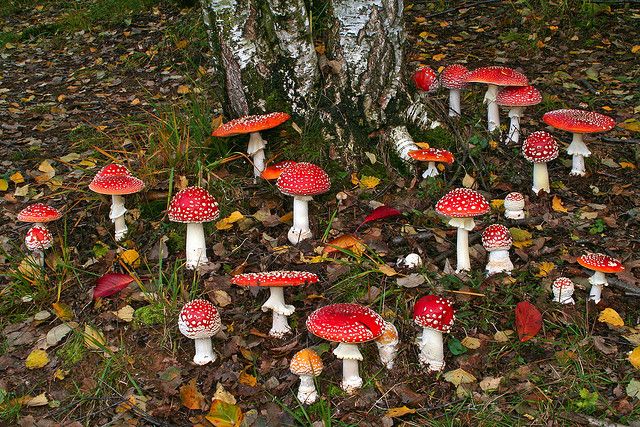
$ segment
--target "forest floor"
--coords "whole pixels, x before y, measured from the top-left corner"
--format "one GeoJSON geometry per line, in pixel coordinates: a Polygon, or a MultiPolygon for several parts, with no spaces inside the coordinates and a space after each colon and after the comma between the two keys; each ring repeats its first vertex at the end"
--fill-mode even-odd
{"type": "MultiPolygon", "coordinates": [[[[419,170],[405,165],[379,144],[358,171],[348,171],[317,149],[317,135],[300,135],[290,122],[270,134],[269,153],[283,159],[310,159],[327,166],[333,189],[310,204],[316,239],[293,248],[287,244],[287,216],[292,204],[270,183],[253,184],[248,163],[235,153],[244,149],[244,139],[220,140],[209,136],[220,110],[210,96],[211,84],[207,43],[199,10],[150,0],[77,1],[13,0],[0,5],[0,205],[0,331],[0,425],[41,426],[227,425],[266,426],[301,425],[504,425],[640,425],[640,349],[640,312],[640,140],[640,8],[586,2],[504,1],[459,8],[436,2],[408,3],[406,16],[409,67],[509,65],[523,71],[544,95],[543,103],[527,109],[522,123],[525,133],[545,128],[539,117],[555,108],[584,108],[613,116],[619,125],[608,133],[586,138],[591,151],[585,178],[569,177],[570,159],[564,152],[549,167],[553,195],[534,196],[530,191],[532,166],[518,152],[485,131],[481,85],[463,91],[463,117],[458,123],[445,117],[446,92],[431,93],[424,103],[443,126],[432,130],[410,129],[416,140],[454,151],[459,160],[435,180],[423,181],[419,170]],[[317,307],[336,302],[358,302],[372,307],[398,328],[402,340],[396,366],[389,372],[380,364],[374,343],[362,345],[364,389],[350,397],[340,391],[341,363],[331,353],[331,345],[306,332],[303,321],[317,307]],[[205,185],[220,202],[221,219],[238,210],[234,220],[206,225],[210,262],[198,276],[183,267],[185,225],[168,222],[164,211],[174,190],[198,183],[205,185]],[[297,268],[318,273],[320,283],[284,292],[297,311],[290,319],[295,333],[280,340],[266,336],[272,318],[259,309],[266,296],[229,284],[232,273],[297,268]],[[455,263],[455,232],[434,213],[435,202],[450,189],[463,185],[476,187],[492,202],[493,212],[479,219],[471,238],[472,272],[464,276],[444,273],[449,262],[455,263]],[[416,299],[432,292],[451,298],[457,311],[455,325],[446,338],[446,370],[441,374],[427,374],[419,364],[413,338],[420,332],[411,317],[416,299]],[[88,191],[88,183],[101,167],[113,161],[123,162],[147,184],[144,192],[127,198],[129,235],[121,245],[114,242],[107,198],[88,191]],[[219,306],[225,330],[213,340],[219,360],[202,368],[192,363],[194,345],[177,330],[177,315],[183,303],[194,297],[206,297],[219,306]],[[27,264],[23,240],[29,224],[15,222],[18,211],[37,201],[62,209],[64,217],[50,226],[56,240],[42,271],[27,264]],[[516,268],[512,275],[483,276],[486,253],[478,241],[479,230],[495,221],[511,226],[517,245],[510,253],[516,268]],[[317,381],[322,399],[306,408],[295,399],[298,380],[288,369],[292,353],[311,345],[321,354],[326,368],[317,381]],[[577,264],[576,257],[591,250],[620,257],[626,269],[612,278],[598,306],[587,301],[589,272],[577,264]],[[519,341],[514,311],[518,301],[532,302],[543,315],[542,331],[526,342],[519,341]],[[108,272],[128,273],[137,280],[115,296],[93,301],[96,280],[108,272]],[[354,233],[365,244],[334,260],[317,256],[328,240],[354,233]],[[500,202],[512,190],[527,196],[527,221],[505,221],[500,202]],[[564,306],[551,302],[550,283],[561,275],[576,282],[576,304],[564,306]],[[380,203],[401,210],[404,215],[358,225],[380,203]],[[421,254],[425,264],[415,271],[402,267],[397,260],[411,252],[421,254]],[[341,190],[348,196],[340,206],[334,196],[341,190]]],[[[565,148],[571,135],[552,130],[565,148]]]]}

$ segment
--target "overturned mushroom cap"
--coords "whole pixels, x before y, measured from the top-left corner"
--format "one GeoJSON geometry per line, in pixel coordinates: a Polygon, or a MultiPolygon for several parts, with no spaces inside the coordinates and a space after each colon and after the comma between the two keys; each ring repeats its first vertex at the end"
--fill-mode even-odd
{"type": "Polygon", "coordinates": [[[179,315],[178,323],[181,333],[187,337],[193,339],[207,338],[217,334],[221,327],[221,320],[217,308],[211,302],[201,299],[197,299],[189,302],[184,305],[179,315]]]}
{"type": "Polygon", "coordinates": [[[482,195],[476,191],[466,188],[458,188],[449,192],[438,201],[435,208],[436,212],[447,217],[466,218],[481,215],[490,211],[490,205],[482,195]]]}
{"type": "Polygon", "coordinates": [[[499,66],[491,66],[487,67],[483,67],[470,71],[464,76],[464,80],[469,83],[480,83],[491,84],[501,86],[524,86],[528,85],[528,81],[527,77],[515,70],[507,67],[499,66]]]}
{"type": "Polygon", "coordinates": [[[538,104],[542,101],[542,97],[539,91],[534,86],[516,86],[514,87],[506,87],[499,92],[496,97],[496,103],[499,105],[509,107],[524,107],[538,104]]]}
{"type": "Polygon", "coordinates": [[[606,273],[616,273],[624,270],[624,267],[619,260],[607,255],[600,253],[588,253],[577,258],[578,263],[584,267],[596,271],[606,273]]]}
{"type": "Polygon", "coordinates": [[[419,161],[440,162],[449,164],[454,162],[454,157],[448,150],[436,148],[430,148],[426,149],[414,150],[408,152],[408,155],[414,159],[419,161]]]}
{"type": "Polygon", "coordinates": [[[219,216],[218,204],[215,198],[208,193],[204,188],[194,186],[185,188],[174,195],[167,212],[169,220],[173,222],[188,223],[197,223],[213,221],[219,216]]]}
{"type": "Polygon", "coordinates": [[[434,70],[429,67],[423,67],[415,72],[413,76],[414,82],[419,89],[423,91],[431,91],[437,89],[438,86],[437,75],[434,70]]]}
{"type": "Polygon", "coordinates": [[[313,376],[315,377],[321,374],[324,366],[322,360],[314,350],[307,348],[296,352],[290,361],[290,370],[294,375],[301,376],[303,375],[308,376],[313,376]]]}
{"type": "Polygon", "coordinates": [[[413,318],[416,324],[422,327],[436,330],[441,332],[448,333],[453,325],[455,318],[453,306],[449,300],[435,295],[428,295],[419,299],[414,306],[414,313],[413,318]]]}
{"type": "Polygon", "coordinates": [[[378,314],[368,307],[352,303],[339,303],[321,307],[310,314],[306,322],[307,329],[313,334],[319,337],[330,341],[355,344],[370,341],[375,339],[382,335],[384,330],[384,319],[378,314]]]}
{"type": "Polygon", "coordinates": [[[213,131],[212,136],[221,137],[226,137],[256,132],[273,128],[285,122],[290,118],[289,114],[281,112],[275,112],[266,114],[246,116],[235,119],[223,124],[213,131]]]}
{"type": "Polygon", "coordinates": [[[464,79],[469,70],[462,65],[458,64],[452,64],[454,65],[447,66],[442,72],[440,76],[440,82],[445,88],[452,89],[460,89],[466,86],[468,84],[464,79]]]}
{"type": "Polygon", "coordinates": [[[608,116],[595,112],[576,109],[561,109],[548,112],[543,115],[542,120],[547,124],[557,129],[575,133],[593,133],[611,130],[615,125],[615,120],[608,116]]]}
{"type": "Polygon", "coordinates": [[[283,194],[291,196],[311,196],[321,194],[326,192],[330,189],[331,185],[330,179],[327,173],[323,169],[316,165],[305,162],[300,162],[286,168],[281,174],[277,180],[276,185],[283,194]]]}
{"type": "Polygon", "coordinates": [[[319,280],[317,275],[313,273],[302,271],[272,271],[270,272],[247,273],[237,275],[231,278],[231,283],[241,286],[279,287],[294,286],[298,286],[304,284],[315,283],[319,280]]]}
{"type": "Polygon", "coordinates": [[[558,157],[559,151],[558,145],[554,137],[546,131],[536,131],[529,135],[527,139],[524,142],[522,148],[523,155],[527,161],[537,163],[545,163],[558,157]]]}
{"type": "Polygon", "coordinates": [[[45,226],[35,225],[29,229],[25,237],[25,244],[28,249],[32,251],[39,250],[49,249],[52,244],[53,238],[50,232],[45,226]]]}
{"type": "Polygon", "coordinates": [[[486,251],[507,250],[511,247],[513,241],[509,229],[503,225],[499,224],[492,224],[485,229],[482,234],[482,243],[486,251]]]}
{"type": "Polygon", "coordinates": [[[61,213],[55,208],[46,205],[41,203],[36,203],[21,210],[17,216],[18,221],[27,222],[36,222],[43,223],[53,221],[58,219],[61,217],[61,213]]]}

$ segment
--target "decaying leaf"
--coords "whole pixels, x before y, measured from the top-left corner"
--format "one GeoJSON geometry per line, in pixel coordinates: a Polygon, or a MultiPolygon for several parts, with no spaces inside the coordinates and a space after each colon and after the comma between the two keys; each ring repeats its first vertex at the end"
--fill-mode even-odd
{"type": "Polygon", "coordinates": [[[52,303],[52,307],[56,315],[60,320],[65,321],[69,321],[73,319],[74,315],[73,311],[70,306],[64,303],[60,302],[52,303]]]}
{"type": "Polygon", "coordinates": [[[240,408],[234,404],[231,404],[221,400],[216,399],[212,401],[209,413],[205,416],[206,420],[213,424],[216,427],[239,427],[241,424],[244,416],[240,408]]]}
{"type": "Polygon", "coordinates": [[[25,362],[25,366],[29,369],[37,369],[41,368],[45,366],[49,363],[49,358],[45,350],[39,349],[34,349],[28,356],[25,362]]]}
{"type": "Polygon", "coordinates": [[[484,391],[486,391],[497,390],[500,384],[502,377],[493,377],[489,376],[482,379],[479,384],[480,388],[484,391]]]}
{"type": "Polygon", "coordinates": [[[478,338],[467,336],[461,341],[462,345],[467,348],[472,349],[476,349],[480,347],[481,346],[481,342],[478,338]]]}
{"type": "Polygon", "coordinates": [[[635,368],[640,369],[640,346],[638,346],[629,354],[628,358],[630,362],[635,368]]]}
{"type": "Polygon", "coordinates": [[[198,389],[196,384],[196,380],[197,379],[193,378],[186,384],[180,387],[180,398],[182,405],[189,409],[196,410],[202,410],[206,409],[206,402],[205,398],[202,394],[198,389]]]}
{"type": "Polygon", "coordinates": [[[84,331],[84,342],[86,347],[93,350],[103,350],[106,344],[106,341],[103,333],[99,330],[93,327],[88,324],[85,324],[84,331]]]}
{"type": "Polygon", "coordinates": [[[400,407],[391,408],[384,414],[388,417],[393,418],[398,418],[408,414],[412,414],[416,413],[416,409],[408,408],[407,406],[404,406],[400,407]]]}
{"type": "Polygon", "coordinates": [[[216,230],[227,230],[232,228],[234,223],[244,219],[244,215],[238,211],[233,211],[229,216],[222,219],[216,223],[216,230]]]}
{"type": "Polygon", "coordinates": [[[360,256],[364,253],[366,247],[362,241],[352,234],[345,234],[338,237],[327,243],[322,252],[323,255],[326,256],[333,253],[341,253],[341,249],[347,250],[353,252],[355,255],[360,256]]]}
{"type": "Polygon", "coordinates": [[[568,212],[568,210],[563,204],[561,199],[556,195],[554,195],[552,199],[552,209],[557,212],[566,213],[568,212]]]}
{"type": "Polygon", "coordinates": [[[130,249],[123,251],[120,255],[120,259],[124,263],[134,268],[138,268],[140,265],[140,256],[138,252],[134,249],[130,249]]]}

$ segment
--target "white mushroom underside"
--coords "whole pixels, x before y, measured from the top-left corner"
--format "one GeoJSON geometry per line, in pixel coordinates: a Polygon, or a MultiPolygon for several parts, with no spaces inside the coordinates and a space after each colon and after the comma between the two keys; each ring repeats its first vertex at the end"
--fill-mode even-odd
{"type": "Polygon", "coordinates": [[[272,327],[268,335],[278,338],[281,338],[285,335],[291,332],[287,317],[295,312],[295,306],[285,304],[284,295],[284,288],[272,286],[270,288],[270,296],[261,307],[264,312],[272,310],[272,327]]]}
{"type": "Polygon", "coordinates": [[[314,377],[307,375],[300,375],[300,385],[298,391],[297,397],[300,402],[304,404],[312,404],[317,400],[318,396],[314,382],[314,377]]]}
{"type": "Polygon", "coordinates": [[[608,283],[606,279],[605,273],[597,271],[588,279],[591,284],[590,295],[589,299],[594,301],[596,304],[600,302],[601,298],[601,293],[604,286],[608,286],[608,283]]]}
{"type": "Polygon", "coordinates": [[[207,337],[208,338],[199,338],[195,339],[195,354],[193,360],[194,363],[198,365],[204,365],[208,363],[216,361],[216,355],[213,350],[211,338],[207,337]]]}
{"type": "Polygon", "coordinates": [[[500,127],[499,108],[498,104],[496,102],[496,98],[498,91],[498,85],[489,84],[486,92],[484,98],[484,103],[487,104],[488,131],[492,132],[500,127]]]}
{"type": "Polygon", "coordinates": [[[434,177],[439,175],[439,172],[436,166],[436,162],[429,162],[428,164],[428,168],[423,172],[422,176],[423,178],[434,177]]]}
{"type": "Polygon", "coordinates": [[[584,158],[590,156],[591,152],[583,142],[583,134],[573,133],[573,138],[571,143],[567,149],[567,153],[573,156],[572,161],[572,169],[569,175],[580,176],[584,176],[586,173],[584,158]]]}
{"type": "Polygon", "coordinates": [[[259,132],[251,133],[248,145],[247,152],[252,158],[254,169],[254,175],[256,178],[260,176],[265,167],[265,154],[264,149],[266,146],[266,142],[261,136],[259,132]]]}
{"type": "Polygon", "coordinates": [[[489,252],[489,257],[488,262],[486,267],[487,275],[491,275],[499,273],[504,272],[510,273],[513,269],[513,265],[510,259],[508,250],[495,250],[489,252]]]}
{"type": "Polygon", "coordinates": [[[362,387],[363,381],[359,375],[358,362],[364,359],[356,344],[341,343],[334,349],[333,353],[337,358],[343,360],[343,379],[341,385],[342,389],[348,393],[352,393],[356,390],[362,387]]]}
{"type": "Polygon", "coordinates": [[[122,240],[126,234],[128,230],[126,225],[124,216],[127,211],[124,202],[124,197],[119,195],[112,195],[112,202],[109,216],[113,223],[114,221],[115,231],[115,240],[118,241],[122,240]]]}

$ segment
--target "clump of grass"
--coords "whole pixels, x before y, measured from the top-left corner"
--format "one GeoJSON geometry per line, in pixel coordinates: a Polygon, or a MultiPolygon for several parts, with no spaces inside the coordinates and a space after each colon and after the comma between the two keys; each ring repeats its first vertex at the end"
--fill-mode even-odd
{"type": "Polygon", "coordinates": [[[164,323],[165,317],[165,308],[164,304],[160,303],[154,303],[139,308],[135,310],[134,315],[134,325],[141,326],[149,326],[160,325],[164,323]]]}
{"type": "Polygon", "coordinates": [[[56,351],[56,355],[62,360],[65,367],[70,367],[75,365],[83,359],[87,351],[84,344],[84,340],[81,334],[74,334],[56,351]]]}

